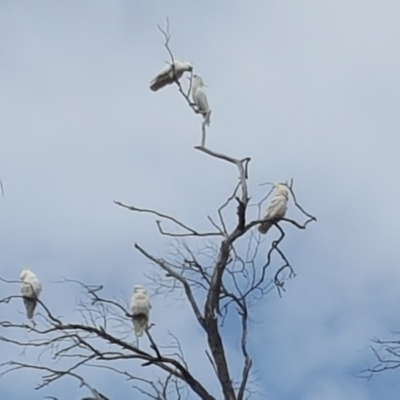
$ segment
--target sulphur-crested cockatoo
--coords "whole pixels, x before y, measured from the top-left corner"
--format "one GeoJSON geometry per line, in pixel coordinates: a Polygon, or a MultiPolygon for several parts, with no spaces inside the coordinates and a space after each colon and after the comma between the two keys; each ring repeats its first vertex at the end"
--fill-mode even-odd
{"type": "Polygon", "coordinates": [[[35,274],[29,269],[26,268],[21,271],[20,278],[22,282],[21,287],[21,292],[23,297],[23,301],[26,309],[27,319],[33,319],[34,312],[37,304],[37,300],[42,290],[42,286],[39,280],[35,274]]]}
{"type": "Polygon", "coordinates": [[[132,297],[130,303],[130,311],[132,315],[134,330],[136,337],[141,337],[147,328],[149,320],[149,312],[151,307],[146,289],[139,285],[135,285],[132,297]]]}
{"type": "Polygon", "coordinates": [[[187,62],[178,61],[174,61],[175,69],[172,64],[166,65],[150,83],[150,88],[152,91],[156,91],[168,85],[173,83],[181,78],[184,72],[189,72],[193,70],[193,67],[191,63],[187,62]],[[175,70],[175,75],[174,72],[174,68],[175,70]]]}
{"type": "Polygon", "coordinates": [[[272,199],[269,205],[263,218],[264,222],[261,223],[258,228],[259,232],[265,235],[269,229],[274,223],[278,221],[285,216],[287,209],[287,205],[289,193],[287,189],[284,185],[280,184],[275,184],[276,194],[272,199]]]}
{"type": "Polygon", "coordinates": [[[207,125],[210,126],[210,117],[211,111],[208,102],[206,94],[204,89],[205,85],[202,78],[197,75],[193,75],[192,90],[192,99],[194,103],[203,116],[207,125]]]}

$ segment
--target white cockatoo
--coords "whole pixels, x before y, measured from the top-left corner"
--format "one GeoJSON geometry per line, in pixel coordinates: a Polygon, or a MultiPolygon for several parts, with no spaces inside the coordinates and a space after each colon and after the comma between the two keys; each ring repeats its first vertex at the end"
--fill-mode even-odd
{"type": "Polygon", "coordinates": [[[194,103],[203,116],[208,127],[210,124],[210,117],[211,111],[208,102],[206,94],[204,89],[205,85],[202,78],[196,74],[193,75],[192,90],[192,99],[194,103]]]}
{"type": "Polygon", "coordinates": [[[134,328],[135,336],[140,338],[148,327],[149,319],[149,312],[151,307],[146,289],[139,285],[135,285],[134,288],[130,303],[130,310],[132,317],[134,328]]]}
{"type": "Polygon", "coordinates": [[[22,281],[21,288],[21,292],[23,297],[23,301],[26,309],[27,319],[33,319],[34,312],[37,304],[37,300],[42,290],[42,286],[37,276],[29,269],[25,267],[22,271],[20,275],[20,280],[22,281]]]}
{"type": "Polygon", "coordinates": [[[278,183],[274,185],[276,190],[276,194],[272,199],[269,205],[263,218],[264,222],[259,225],[258,229],[261,234],[266,234],[269,229],[274,223],[278,221],[285,216],[287,209],[287,205],[289,194],[287,188],[283,185],[278,183]]]}
{"type": "Polygon", "coordinates": [[[179,61],[175,60],[174,64],[170,64],[166,65],[150,83],[150,88],[152,91],[156,91],[170,84],[174,83],[176,79],[180,79],[185,72],[191,72],[193,69],[192,63],[179,61]],[[172,65],[175,65],[174,69],[172,65]],[[173,73],[175,68],[175,74],[173,73]]]}

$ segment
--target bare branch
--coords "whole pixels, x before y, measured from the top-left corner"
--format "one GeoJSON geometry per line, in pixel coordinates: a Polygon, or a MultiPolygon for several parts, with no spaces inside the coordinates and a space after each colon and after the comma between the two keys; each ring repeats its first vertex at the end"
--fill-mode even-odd
{"type": "Polygon", "coordinates": [[[219,236],[222,234],[219,232],[199,232],[189,227],[175,218],[170,216],[151,209],[142,209],[124,204],[118,201],[114,201],[115,204],[124,208],[137,212],[141,212],[155,215],[165,219],[173,222],[177,225],[189,232],[187,233],[182,233],[178,234],[164,231],[161,226],[161,222],[157,220],[156,223],[161,234],[169,236],[178,237],[197,236],[201,237],[202,236],[219,236]]]}
{"type": "Polygon", "coordinates": [[[79,365],[73,368],[66,370],[58,370],[44,366],[22,363],[14,361],[11,361],[6,363],[0,364],[0,368],[6,366],[10,367],[4,372],[0,374],[0,376],[4,376],[7,373],[19,369],[30,369],[42,371],[49,372],[49,374],[44,376],[44,380],[43,383],[38,385],[35,389],[40,389],[48,385],[56,380],[65,376],[69,376],[77,379],[80,383],[80,387],[85,387],[89,389],[94,398],[93,400],[110,400],[95,389],[90,385],[79,375],[73,372],[79,365]]]}
{"type": "Polygon", "coordinates": [[[158,259],[147,252],[141,247],[137,243],[133,246],[142,254],[147,258],[167,272],[168,276],[172,277],[179,281],[183,286],[187,297],[190,304],[198,321],[203,328],[204,326],[204,319],[196,302],[189,284],[182,276],[178,274],[171,268],[166,264],[164,260],[158,259]]]}
{"type": "Polygon", "coordinates": [[[245,300],[243,300],[242,306],[239,312],[242,318],[242,331],[241,344],[241,348],[244,358],[244,364],[242,374],[242,381],[238,393],[237,400],[243,400],[243,398],[248,380],[251,367],[252,367],[252,360],[248,352],[247,347],[247,340],[248,330],[247,332],[248,315],[247,306],[245,300]]]}
{"type": "Polygon", "coordinates": [[[188,90],[186,93],[183,89],[182,86],[177,77],[175,69],[175,59],[172,51],[169,44],[171,39],[171,36],[169,30],[169,22],[168,17],[166,23],[167,26],[165,31],[159,24],[157,27],[164,37],[165,41],[164,46],[167,51],[169,55],[171,64],[173,71],[176,84],[180,93],[195,113],[199,113],[194,103],[192,103],[189,97],[192,85],[192,73],[190,79],[190,85],[188,90]]]}
{"type": "Polygon", "coordinates": [[[247,165],[251,159],[249,156],[241,160],[233,158],[224,154],[215,152],[203,146],[196,146],[195,149],[203,152],[213,157],[232,163],[236,165],[239,171],[239,178],[241,183],[242,193],[241,201],[247,205],[248,199],[248,192],[246,180],[247,178],[247,172],[248,168],[247,165]]]}
{"type": "Polygon", "coordinates": [[[283,183],[290,191],[295,205],[300,211],[310,219],[310,221],[317,221],[317,218],[306,212],[302,206],[298,203],[293,189],[294,181],[292,178],[289,183],[290,184],[284,183],[283,183]]]}

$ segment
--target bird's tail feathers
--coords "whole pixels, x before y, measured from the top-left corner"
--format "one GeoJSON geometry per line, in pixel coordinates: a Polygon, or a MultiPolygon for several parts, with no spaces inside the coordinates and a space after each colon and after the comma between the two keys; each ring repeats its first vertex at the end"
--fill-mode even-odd
{"type": "Polygon", "coordinates": [[[261,234],[266,234],[270,228],[273,224],[273,222],[271,221],[265,221],[259,225],[258,230],[261,234]]]}
{"type": "Polygon", "coordinates": [[[175,80],[167,75],[162,75],[164,76],[158,76],[151,81],[150,85],[150,89],[153,91],[157,91],[162,88],[175,82],[175,80]]]}
{"type": "Polygon", "coordinates": [[[210,125],[210,120],[211,114],[211,110],[208,110],[204,115],[205,123],[209,128],[210,125]]]}
{"type": "Polygon", "coordinates": [[[163,80],[153,80],[150,84],[150,89],[153,91],[157,91],[163,87],[166,86],[167,82],[166,84],[163,80]]]}
{"type": "Polygon", "coordinates": [[[146,315],[142,314],[137,314],[139,315],[134,315],[133,318],[134,331],[136,336],[139,337],[143,336],[144,333],[147,328],[148,324],[148,319],[146,315]]]}
{"type": "Polygon", "coordinates": [[[37,300],[34,298],[28,297],[24,297],[23,300],[26,310],[26,314],[28,319],[33,319],[35,309],[37,304],[37,300]]]}

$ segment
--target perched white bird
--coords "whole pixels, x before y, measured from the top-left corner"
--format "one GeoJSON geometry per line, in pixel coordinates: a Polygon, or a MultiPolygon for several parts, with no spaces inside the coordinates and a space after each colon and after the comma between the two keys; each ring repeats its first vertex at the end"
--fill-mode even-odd
{"type": "Polygon", "coordinates": [[[192,63],[179,61],[175,60],[173,64],[166,65],[150,83],[150,88],[152,91],[156,91],[170,84],[174,83],[176,79],[179,80],[185,72],[191,72],[193,69],[192,63]],[[174,69],[172,65],[175,65],[174,69]],[[173,73],[175,68],[175,74],[173,73]]]}
{"type": "Polygon", "coordinates": [[[193,75],[192,92],[192,98],[194,103],[203,116],[208,127],[210,124],[210,117],[211,111],[208,102],[206,94],[204,89],[205,85],[202,78],[197,75],[193,75]]]}
{"type": "Polygon", "coordinates": [[[141,337],[147,328],[149,320],[149,312],[151,307],[146,289],[139,285],[135,285],[132,297],[130,303],[130,310],[132,317],[134,328],[135,335],[138,337],[141,337]]]}
{"type": "Polygon", "coordinates": [[[285,216],[287,209],[287,205],[289,193],[287,189],[284,185],[279,184],[275,184],[276,194],[272,199],[269,205],[263,218],[264,222],[259,225],[258,229],[261,234],[266,234],[269,229],[274,223],[278,221],[285,216]]]}
{"type": "Polygon", "coordinates": [[[20,278],[22,282],[21,287],[21,292],[23,297],[23,301],[25,306],[28,319],[33,319],[34,312],[37,304],[37,300],[42,290],[42,286],[39,280],[35,274],[29,269],[26,268],[21,271],[20,278]]]}

